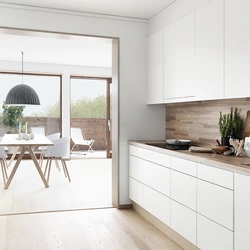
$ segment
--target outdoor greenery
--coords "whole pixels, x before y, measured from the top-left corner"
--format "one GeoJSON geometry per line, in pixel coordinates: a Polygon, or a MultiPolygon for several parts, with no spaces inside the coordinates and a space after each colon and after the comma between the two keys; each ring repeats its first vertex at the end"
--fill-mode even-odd
{"type": "MultiPolygon", "coordinates": [[[[71,104],[71,118],[106,118],[106,98],[104,95],[100,96],[99,96],[94,99],[89,99],[85,98],[85,97],[76,101],[72,101],[71,104]]],[[[60,103],[58,102],[51,106],[50,106],[44,111],[40,113],[36,113],[32,114],[32,116],[39,117],[39,116],[44,117],[59,117],[60,115],[60,103]]]]}
{"type": "Polygon", "coordinates": [[[3,109],[2,120],[3,125],[4,125],[10,128],[8,132],[10,132],[17,129],[18,122],[22,120],[23,116],[23,113],[25,106],[9,106],[5,105],[5,102],[3,102],[2,109],[3,109]]]}
{"type": "Polygon", "coordinates": [[[240,116],[238,108],[236,106],[235,108],[231,107],[230,112],[227,114],[222,114],[222,112],[220,112],[219,123],[219,127],[220,133],[222,137],[226,137],[230,135],[232,133],[234,133],[235,137],[239,139],[241,138],[243,121],[242,120],[240,116]]]}

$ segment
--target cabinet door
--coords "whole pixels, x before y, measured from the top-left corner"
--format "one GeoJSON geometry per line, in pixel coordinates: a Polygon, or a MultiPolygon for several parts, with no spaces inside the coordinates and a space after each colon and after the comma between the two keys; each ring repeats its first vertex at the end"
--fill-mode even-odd
{"type": "Polygon", "coordinates": [[[171,170],[171,199],[173,199],[186,206],[196,211],[196,178],[171,170]]]}
{"type": "Polygon", "coordinates": [[[184,206],[172,200],[171,201],[171,228],[195,245],[196,245],[196,212],[195,212],[184,206]]]}
{"type": "MultiPolygon", "coordinates": [[[[200,249],[205,250],[232,250],[234,249],[233,244],[233,232],[227,229],[208,219],[198,214],[197,217],[197,245],[200,249]]],[[[239,249],[242,250],[244,249],[239,249]]]]}
{"type": "Polygon", "coordinates": [[[130,155],[129,156],[129,176],[137,180],[142,182],[142,172],[143,164],[143,160],[137,157],[130,155]]]}
{"type": "Polygon", "coordinates": [[[250,238],[249,236],[250,228],[250,176],[240,175],[242,174],[235,174],[235,250],[249,250],[250,248],[250,238]]]}
{"type": "Polygon", "coordinates": [[[142,206],[142,188],[143,184],[139,182],[132,178],[129,178],[129,198],[141,206],[142,206]]]}
{"type": "Polygon", "coordinates": [[[157,218],[163,222],[168,225],[170,225],[170,198],[169,198],[162,194],[144,185],[143,186],[143,203],[142,207],[157,218]]]}
{"type": "Polygon", "coordinates": [[[143,183],[152,188],[170,197],[170,169],[157,164],[146,161],[144,161],[143,168],[143,183]]]}
{"type": "Polygon", "coordinates": [[[233,231],[234,230],[233,223],[233,191],[213,184],[197,179],[197,212],[212,220],[221,225],[233,231]]]}
{"type": "Polygon", "coordinates": [[[204,5],[196,10],[195,11],[195,78],[196,100],[203,100],[220,99],[224,98],[224,0],[213,0],[204,5]]]}
{"type": "Polygon", "coordinates": [[[147,88],[148,100],[148,104],[156,104],[163,103],[163,30],[161,30],[153,34],[148,37],[148,63],[147,88]]]}
{"type": "Polygon", "coordinates": [[[197,172],[197,163],[195,162],[180,158],[172,156],[171,159],[171,168],[177,171],[188,174],[188,175],[195,176],[196,178],[197,172]]]}
{"type": "Polygon", "coordinates": [[[250,95],[248,89],[249,89],[250,75],[250,17],[249,13],[250,7],[250,0],[225,0],[225,97],[228,98],[248,97],[250,95]]]}
{"type": "Polygon", "coordinates": [[[180,101],[194,96],[194,13],[192,12],[182,18],[167,26],[164,30],[164,99],[173,99],[180,98],[179,102],[180,101]]]}

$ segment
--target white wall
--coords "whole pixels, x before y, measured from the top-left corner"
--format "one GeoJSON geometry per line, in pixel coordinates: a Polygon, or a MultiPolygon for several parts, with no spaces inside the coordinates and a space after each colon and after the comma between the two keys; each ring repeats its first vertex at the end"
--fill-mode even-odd
{"type": "Polygon", "coordinates": [[[195,9],[212,0],[178,0],[162,11],[161,12],[150,19],[148,29],[149,34],[152,34],[168,25],[173,22],[179,19],[195,9]]]}
{"type": "MultiPolygon", "coordinates": [[[[146,106],[146,88],[147,42],[146,38],[147,34],[147,23],[141,21],[136,22],[134,19],[112,19],[109,17],[103,17],[99,15],[95,17],[81,15],[70,12],[61,11],[55,14],[55,11],[45,12],[36,8],[31,8],[27,9],[21,8],[11,8],[4,4],[0,4],[0,25],[3,27],[8,27],[26,29],[31,29],[45,31],[73,33],[109,37],[115,37],[120,38],[120,51],[119,56],[120,60],[119,71],[119,146],[119,176],[120,184],[119,188],[120,200],[120,204],[129,204],[128,191],[128,149],[127,140],[134,139],[161,139],[165,138],[165,122],[164,107],[156,106],[146,106]]],[[[65,106],[65,114],[64,124],[68,121],[67,107],[65,106]]],[[[62,93],[67,94],[68,89],[65,87],[62,93]]]]}

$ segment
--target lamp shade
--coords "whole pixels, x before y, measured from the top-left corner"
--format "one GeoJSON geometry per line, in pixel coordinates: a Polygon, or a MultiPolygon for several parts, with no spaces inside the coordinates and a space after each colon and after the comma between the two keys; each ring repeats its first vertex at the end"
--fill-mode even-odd
{"type": "Polygon", "coordinates": [[[24,106],[25,105],[40,105],[40,101],[38,96],[34,89],[29,86],[25,84],[19,84],[15,86],[7,93],[5,104],[8,105],[24,106]]]}

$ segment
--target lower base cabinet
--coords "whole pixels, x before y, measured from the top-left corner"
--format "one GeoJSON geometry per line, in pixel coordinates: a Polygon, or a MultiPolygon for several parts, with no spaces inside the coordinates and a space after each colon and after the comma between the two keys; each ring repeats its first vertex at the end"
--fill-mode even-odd
{"type": "Polygon", "coordinates": [[[143,196],[142,194],[143,205],[142,207],[157,218],[166,224],[170,226],[170,198],[169,198],[162,194],[144,185],[143,186],[143,196]]]}
{"type": "Polygon", "coordinates": [[[250,248],[250,177],[245,175],[239,174],[235,174],[235,229],[235,249],[233,250],[249,250],[250,248]]]}
{"type": "Polygon", "coordinates": [[[233,250],[234,248],[234,242],[233,238],[234,238],[233,232],[206,218],[198,214],[197,217],[197,245],[200,249],[205,250],[233,250]]]}
{"type": "Polygon", "coordinates": [[[196,245],[196,212],[172,200],[171,201],[171,228],[181,235],[195,245],[196,245]]]}
{"type": "Polygon", "coordinates": [[[132,178],[129,178],[129,198],[135,202],[139,205],[142,206],[142,188],[143,184],[140,182],[132,178]]]}

